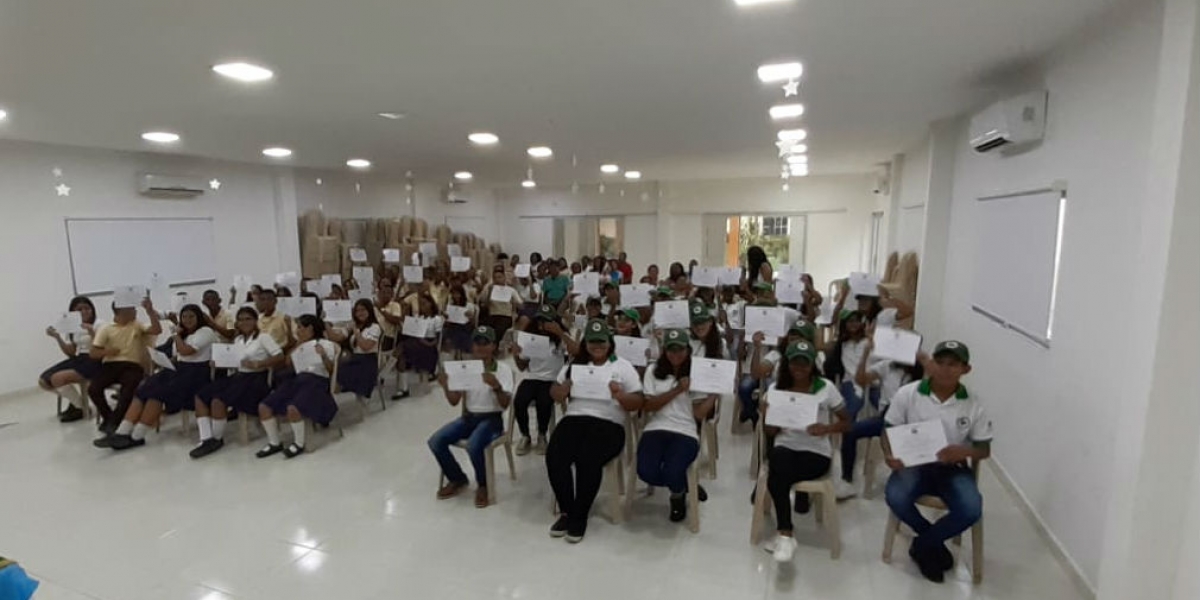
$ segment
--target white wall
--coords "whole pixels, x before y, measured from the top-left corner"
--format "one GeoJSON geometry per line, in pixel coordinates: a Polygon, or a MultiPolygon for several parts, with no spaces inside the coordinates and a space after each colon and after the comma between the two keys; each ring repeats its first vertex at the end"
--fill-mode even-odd
{"type": "MultiPolygon", "coordinates": [[[[66,217],[213,217],[215,224],[216,263],[220,274],[219,289],[228,289],[233,275],[244,273],[269,282],[277,272],[294,268],[300,262],[294,238],[281,240],[277,215],[280,206],[293,201],[291,195],[277,193],[286,186],[287,171],[275,168],[148,154],[125,153],[16,142],[0,141],[0,209],[7,235],[0,236],[0,256],[6,257],[5,276],[11,282],[20,282],[20,289],[0,295],[0,314],[6,318],[0,332],[0,393],[31,388],[39,372],[62,357],[53,343],[42,332],[57,314],[65,311],[73,291],[64,223],[66,217]],[[150,199],[137,195],[136,174],[149,171],[220,179],[221,188],[188,201],[150,199]],[[54,188],[61,181],[71,187],[70,197],[58,197],[54,188]],[[57,180],[51,172],[56,167],[63,169],[63,177],[57,180]]],[[[107,296],[95,300],[103,319],[109,316],[107,296]]],[[[290,227],[295,232],[293,216],[290,227]]]]}
{"type": "Polygon", "coordinates": [[[929,193],[932,145],[930,137],[926,137],[917,145],[904,152],[902,171],[895,210],[891,216],[894,221],[889,230],[893,232],[888,242],[889,253],[894,251],[902,254],[912,251],[921,255],[924,238],[925,206],[928,201],[929,193]]]}

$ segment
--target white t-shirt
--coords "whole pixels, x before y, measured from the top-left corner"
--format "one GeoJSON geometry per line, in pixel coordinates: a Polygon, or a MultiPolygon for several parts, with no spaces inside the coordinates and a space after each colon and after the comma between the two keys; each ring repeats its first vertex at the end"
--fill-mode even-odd
{"type": "Polygon", "coordinates": [[[895,365],[892,361],[885,360],[871,361],[866,371],[879,377],[880,395],[880,410],[888,406],[900,388],[908,382],[908,373],[905,369],[895,365]]]}
{"type": "Polygon", "coordinates": [[[541,381],[555,381],[562,370],[565,363],[565,350],[563,345],[556,346],[551,342],[551,352],[549,357],[545,358],[532,357],[528,359],[528,362],[526,379],[541,381]]]}
{"type": "MultiPolygon", "coordinates": [[[[572,395],[567,406],[566,416],[589,416],[606,420],[621,425],[625,425],[627,413],[615,399],[610,396],[603,398],[585,398],[572,395]]],[[[642,392],[642,382],[634,366],[627,360],[614,356],[605,364],[613,368],[613,380],[619,383],[624,393],[642,392]]],[[[560,372],[557,378],[558,383],[564,383],[569,377],[572,364],[566,364],[560,372]]]]}
{"type": "Polygon", "coordinates": [[[864,358],[866,350],[867,340],[865,337],[857,341],[847,341],[842,344],[841,360],[845,373],[845,380],[853,381],[855,375],[858,371],[859,365],[864,358]]]}
{"type": "MultiPolygon", "coordinates": [[[[232,344],[242,349],[244,359],[257,362],[266,360],[272,357],[282,355],[282,350],[270,335],[261,332],[252,339],[240,334],[232,343],[232,344]]],[[[258,370],[239,367],[240,372],[248,373],[265,371],[265,369],[258,370]]]]}
{"type": "Polygon", "coordinates": [[[729,355],[727,344],[723,337],[720,338],[720,347],[719,356],[713,357],[709,357],[705,356],[705,351],[706,345],[703,340],[697,339],[694,337],[690,340],[690,344],[692,351],[692,356],[702,358],[727,359],[729,355]]]}
{"type": "Polygon", "coordinates": [[[192,354],[187,356],[180,354],[177,357],[178,362],[189,363],[207,363],[211,361],[211,345],[218,340],[217,334],[209,327],[203,326],[184,340],[184,343],[191,347],[196,351],[192,354]]]}
{"type": "Polygon", "coordinates": [[[893,426],[937,420],[943,423],[948,444],[959,445],[969,442],[987,442],[993,439],[993,426],[983,403],[976,397],[970,394],[962,384],[954,396],[942,403],[932,392],[926,379],[902,386],[892,399],[891,407],[886,416],[887,424],[893,426]]]}
{"type": "Polygon", "coordinates": [[[382,329],[380,325],[376,324],[372,324],[360,332],[355,332],[350,339],[353,353],[358,354],[375,354],[378,350],[378,344],[374,350],[368,351],[360,349],[357,343],[359,338],[369,340],[378,343],[382,335],[382,329]]]}
{"type": "MultiPolygon", "coordinates": [[[[331,360],[336,360],[338,349],[338,345],[328,339],[313,339],[298,345],[292,352],[306,351],[315,353],[317,344],[324,347],[327,357],[331,360]]],[[[304,370],[303,373],[313,374],[328,379],[331,375],[324,365],[324,361],[317,361],[315,365],[304,370]]]]}
{"type": "MultiPolygon", "coordinates": [[[[663,430],[683,435],[699,440],[693,408],[694,404],[701,401],[705,398],[705,394],[696,392],[691,392],[678,395],[658,411],[651,414],[644,431],[663,430]]],[[[655,378],[652,367],[647,369],[643,382],[643,391],[648,396],[658,396],[670,391],[676,386],[676,378],[670,375],[662,380],[655,378]]]]}
{"type": "MultiPolygon", "coordinates": [[[[477,389],[472,389],[465,392],[465,406],[468,413],[477,414],[497,413],[505,410],[500,405],[495,391],[488,385],[477,389]]],[[[514,374],[511,368],[506,363],[496,361],[496,370],[492,373],[500,383],[502,391],[508,394],[512,394],[514,386],[514,374]]]]}
{"type": "Polygon", "coordinates": [[[895,308],[888,308],[881,311],[876,317],[875,323],[876,327],[894,327],[898,316],[898,310],[895,308]]]}
{"type": "MultiPolygon", "coordinates": [[[[768,363],[772,366],[772,372],[774,372],[780,363],[782,356],[776,348],[764,345],[761,347],[759,361],[761,366],[768,363]]],[[[743,374],[748,375],[753,375],[752,368],[754,349],[754,345],[747,339],[746,350],[746,357],[743,361],[742,370],[743,374]]]]}
{"type": "MultiPolygon", "coordinates": [[[[791,450],[812,452],[828,457],[833,457],[833,448],[831,436],[818,437],[810,435],[805,431],[800,430],[784,429],[775,437],[774,444],[791,450]]],[[[842,407],[844,403],[842,396],[835,385],[830,381],[822,378],[819,385],[821,389],[811,393],[820,399],[820,409],[818,413],[818,423],[829,424],[834,423],[834,413],[842,407]]],[[[769,403],[770,392],[776,389],[776,384],[771,384],[766,397],[769,403]]]]}

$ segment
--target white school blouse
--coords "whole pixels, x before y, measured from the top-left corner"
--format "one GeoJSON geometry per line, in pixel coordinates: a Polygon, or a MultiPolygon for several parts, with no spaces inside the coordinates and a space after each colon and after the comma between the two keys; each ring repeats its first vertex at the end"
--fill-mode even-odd
{"type": "MultiPolygon", "coordinates": [[[[338,350],[338,345],[328,339],[313,339],[298,345],[292,352],[298,352],[304,349],[309,352],[316,354],[316,346],[319,344],[325,348],[326,356],[331,361],[337,360],[338,350]]],[[[308,368],[302,372],[316,375],[327,379],[331,376],[328,370],[325,368],[324,361],[318,361],[316,365],[308,368]]]]}
{"type": "MultiPolygon", "coordinates": [[[[93,334],[89,333],[85,330],[79,333],[69,334],[68,337],[70,342],[76,346],[76,355],[89,355],[93,338],[93,334]]],[[[96,320],[92,325],[92,331],[98,333],[105,323],[100,320],[96,320]]]]}
{"type": "MultiPolygon", "coordinates": [[[[811,436],[804,430],[784,429],[775,438],[774,445],[797,451],[810,452],[832,458],[833,454],[832,436],[811,436]]],[[[821,378],[818,390],[810,393],[820,398],[820,408],[818,412],[818,423],[831,424],[834,419],[834,413],[844,405],[843,399],[837,388],[831,381],[821,378]]],[[[772,383],[768,390],[766,398],[769,403],[770,392],[776,389],[776,385],[772,383]]]]}
{"type": "MultiPolygon", "coordinates": [[[[472,389],[465,392],[465,405],[467,412],[475,415],[501,412],[504,410],[499,403],[496,393],[489,385],[476,389],[472,389]]],[[[496,361],[496,371],[491,372],[499,382],[503,393],[512,394],[514,385],[514,374],[511,368],[507,364],[496,361]]]]}
{"type": "MultiPolygon", "coordinates": [[[[627,412],[611,395],[604,398],[586,398],[572,395],[567,406],[566,416],[589,416],[609,421],[623,426],[626,421],[627,412]]],[[[612,356],[607,364],[613,368],[613,380],[619,383],[621,388],[624,393],[642,392],[642,382],[636,370],[630,362],[619,357],[612,356]]],[[[557,379],[557,383],[563,383],[569,379],[572,364],[566,364],[560,372],[557,379]]]]}
{"type": "MultiPolygon", "coordinates": [[[[699,440],[693,408],[694,404],[701,401],[705,398],[705,394],[696,392],[689,392],[677,396],[656,412],[652,413],[643,431],[668,431],[699,440]]],[[[676,379],[673,375],[669,375],[664,379],[657,379],[654,375],[652,366],[646,370],[643,382],[643,391],[648,396],[656,396],[664,394],[676,387],[676,379]]]]}
{"type": "MultiPolygon", "coordinates": [[[[259,331],[253,339],[242,335],[237,336],[232,344],[242,350],[243,359],[258,362],[280,355],[282,351],[277,342],[268,334],[259,331]]],[[[251,369],[239,366],[239,372],[248,373],[263,372],[268,369],[251,369]]]]}
{"type": "Polygon", "coordinates": [[[189,356],[177,355],[177,361],[184,363],[207,363],[211,361],[211,347],[214,342],[218,341],[218,336],[211,328],[204,326],[193,333],[184,340],[184,343],[193,348],[195,352],[189,356]]]}
{"type": "Polygon", "coordinates": [[[378,344],[374,350],[368,351],[360,349],[357,342],[359,338],[369,340],[378,343],[382,335],[382,328],[377,324],[373,324],[361,331],[355,331],[351,337],[351,346],[354,354],[375,354],[379,349],[378,344]]]}

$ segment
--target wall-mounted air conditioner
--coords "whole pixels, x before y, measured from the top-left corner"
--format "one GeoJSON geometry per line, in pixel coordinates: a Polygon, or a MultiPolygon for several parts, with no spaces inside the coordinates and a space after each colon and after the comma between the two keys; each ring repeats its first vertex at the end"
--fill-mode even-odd
{"type": "Polygon", "coordinates": [[[205,192],[207,187],[202,179],[195,177],[144,173],[138,175],[138,190],[141,195],[158,198],[173,199],[184,199],[193,198],[205,192]]]}
{"type": "Polygon", "coordinates": [[[997,102],[972,118],[969,131],[971,147],[977,152],[984,153],[1001,148],[1011,147],[1016,148],[1030,145],[1041,140],[1044,136],[1048,95],[1044,89],[997,102]]]}

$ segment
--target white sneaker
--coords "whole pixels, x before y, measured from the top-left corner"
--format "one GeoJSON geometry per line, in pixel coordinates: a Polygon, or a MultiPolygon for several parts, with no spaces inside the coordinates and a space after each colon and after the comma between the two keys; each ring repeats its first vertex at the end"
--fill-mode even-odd
{"type": "Polygon", "coordinates": [[[835,497],[836,495],[837,500],[845,500],[857,496],[858,494],[857,486],[840,478],[837,478],[834,483],[835,497]]]}
{"type": "Polygon", "coordinates": [[[527,455],[530,451],[531,447],[531,440],[527,437],[523,437],[517,445],[515,453],[519,456],[523,456],[527,455]]]}
{"type": "Polygon", "coordinates": [[[792,561],[795,549],[797,544],[793,537],[779,535],[775,541],[775,547],[773,553],[774,561],[781,563],[786,563],[792,561]]]}
{"type": "Polygon", "coordinates": [[[536,444],[534,448],[535,453],[539,455],[545,455],[547,451],[547,442],[543,437],[539,437],[536,444]]]}

